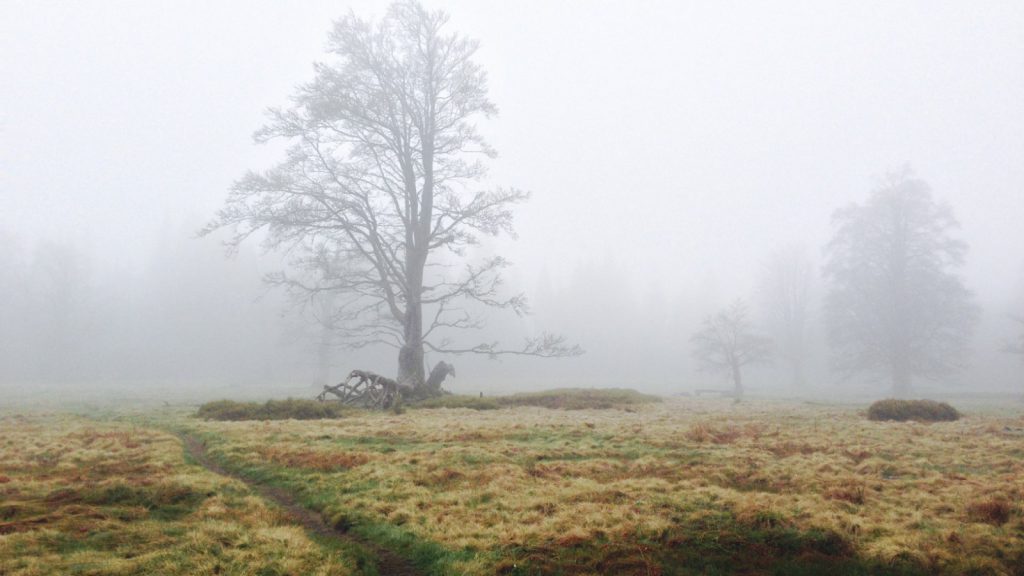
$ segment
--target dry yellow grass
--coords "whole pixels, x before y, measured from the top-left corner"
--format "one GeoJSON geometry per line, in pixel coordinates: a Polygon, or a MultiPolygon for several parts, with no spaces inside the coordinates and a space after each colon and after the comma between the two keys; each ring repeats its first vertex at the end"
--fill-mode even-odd
{"type": "Polygon", "coordinates": [[[186,463],[179,440],[154,426],[182,429],[207,440],[212,457],[261,481],[286,487],[338,525],[398,549],[441,574],[701,574],[705,573],[962,574],[1019,575],[1024,568],[1024,421],[1020,411],[971,412],[958,422],[930,424],[869,422],[859,410],[836,407],[683,399],[623,410],[553,410],[531,407],[484,411],[461,409],[410,410],[404,415],[361,413],[331,421],[207,422],[184,415],[143,417],[152,427],[63,416],[2,417],[0,443],[0,574],[349,574],[355,563],[341,551],[323,548],[241,484],[186,463]]]}
{"type": "Polygon", "coordinates": [[[526,562],[539,567],[558,556],[560,570],[571,572],[673,573],[679,549],[707,547],[720,538],[724,562],[731,562],[727,553],[763,555],[749,560],[753,570],[772,570],[779,553],[855,559],[867,566],[933,573],[1019,574],[1024,564],[1024,417],[970,414],[958,422],[931,424],[870,422],[856,409],[684,399],[622,411],[557,411],[535,408],[483,411],[452,409],[412,411],[403,415],[363,414],[332,422],[188,422],[188,428],[210,440],[215,454],[225,462],[301,491],[311,503],[337,518],[390,525],[462,554],[449,565],[462,572],[486,574],[526,562]],[[747,536],[767,542],[742,549],[747,536]],[[584,555],[605,555],[589,565],[584,555]],[[799,539],[814,534],[811,545],[799,539]]]}
{"type": "Polygon", "coordinates": [[[170,434],[125,424],[92,421],[70,416],[0,416],[0,574],[12,576],[86,574],[231,574],[235,575],[304,574],[350,574],[350,560],[311,541],[303,530],[290,524],[237,481],[226,479],[185,462],[180,441],[170,434]]]}

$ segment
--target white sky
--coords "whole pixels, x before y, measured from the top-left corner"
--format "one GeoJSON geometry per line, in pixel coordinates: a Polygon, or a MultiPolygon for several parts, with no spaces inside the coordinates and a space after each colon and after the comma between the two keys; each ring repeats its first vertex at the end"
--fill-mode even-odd
{"type": "MultiPolygon", "coordinates": [[[[427,2],[452,14],[453,28],[481,40],[480,61],[488,71],[500,116],[483,127],[501,154],[492,169],[493,182],[533,190],[535,198],[519,212],[519,240],[506,248],[528,285],[545,269],[558,281],[583,262],[612,258],[640,289],[653,281],[672,291],[691,292],[711,274],[727,300],[749,293],[752,273],[767,252],[781,244],[802,241],[814,255],[827,240],[832,210],[867,195],[875,175],[907,163],[953,206],[971,246],[970,283],[982,298],[1004,303],[1019,285],[1024,244],[1024,2],[832,2],[468,1],[427,2]]],[[[310,78],[312,61],[321,59],[331,21],[351,9],[362,15],[380,15],[383,2],[187,1],[62,2],[3,0],[0,4],[0,226],[27,241],[42,238],[72,239],[119,266],[138,266],[163,229],[205,220],[219,206],[232,180],[248,169],[269,167],[278,154],[250,143],[265,107],[285,104],[293,86],[310,78]]]]}

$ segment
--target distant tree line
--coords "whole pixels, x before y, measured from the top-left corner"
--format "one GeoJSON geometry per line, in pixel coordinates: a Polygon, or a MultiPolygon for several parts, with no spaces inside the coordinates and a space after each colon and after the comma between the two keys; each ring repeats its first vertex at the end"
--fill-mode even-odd
{"type": "MultiPolygon", "coordinates": [[[[944,379],[967,367],[971,338],[979,313],[973,297],[959,273],[966,256],[968,245],[954,235],[959,226],[949,207],[933,198],[928,184],[905,170],[886,175],[864,203],[855,203],[836,211],[833,217],[834,236],[826,248],[824,317],[833,369],[845,378],[863,375],[887,380],[895,397],[911,396],[915,379],[944,379]]],[[[810,266],[800,253],[790,250],[773,254],[765,269],[762,287],[762,299],[776,354],[786,360],[797,387],[803,382],[802,367],[809,309],[810,266]]],[[[729,369],[737,395],[742,393],[740,370],[744,364],[769,359],[769,341],[754,333],[741,302],[710,318],[693,337],[693,353],[705,368],[729,369]]],[[[1006,345],[1009,352],[1022,353],[1024,340],[1006,345]]]]}
{"type": "Polygon", "coordinates": [[[103,384],[175,382],[181,384],[216,380],[221,384],[262,382],[275,377],[282,380],[304,372],[303,355],[287,338],[288,322],[280,316],[281,303],[266,295],[259,282],[260,273],[250,253],[227,266],[217,251],[192,240],[188,231],[173,231],[147,256],[145,269],[118,268],[113,259],[100,261],[71,242],[41,241],[27,245],[0,230],[0,384],[16,384],[92,382],[103,384]]]}

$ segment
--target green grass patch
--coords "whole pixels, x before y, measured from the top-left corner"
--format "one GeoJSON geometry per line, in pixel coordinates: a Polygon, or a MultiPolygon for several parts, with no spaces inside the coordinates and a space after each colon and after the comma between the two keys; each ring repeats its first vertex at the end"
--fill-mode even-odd
{"type": "Polygon", "coordinates": [[[302,420],[331,419],[340,418],[352,413],[352,409],[333,402],[322,402],[314,400],[296,399],[270,400],[261,404],[257,402],[240,402],[229,400],[222,400],[205,403],[199,409],[196,416],[208,420],[233,421],[258,420],[285,420],[289,419],[302,420]]]}
{"type": "Polygon", "coordinates": [[[407,407],[414,408],[462,408],[478,410],[494,410],[502,407],[497,398],[450,394],[427,399],[414,403],[410,403],[407,407]]]}
{"type": "MultiPolygon", "coordinates": [[[[242,464],[232,459],[230,455],[211,449],[209,456],[227,469],[247,480],[290,492],[302,506],[320,514],[326,523],[337,530],[354,535],[360,539],[388,549],[408,560],[425,573],[432,576],[441,576],[455,573],[453,566],[458,562],[470,559],[480,552],[463,550],[450,550],[435,542],[421,538],[401,527],[371,519],[365,514],[352,510],[345,501],[346,496],[376,487],[376,481],[337,484],[333,482],[327,487],[311,482],[309,477],[300,470],[285,467],[263,464],[242,464]]],[[[349,552],[356,557],[358,568],[366,575],[378,574],[368,556],[372,551],[351,543],[349,552]]],[[[210,435],[196,434],[213,444],[218,439],[210,435]]]]}
{"type": "Polygon", "coordinates": [[[600,409],[623,409],[627,410],[640,405],[661,402],[660,397],[640,393],[634,390],[617,388],[603,389],[566,388],[529,393],[490,397],[482,397],[466,395],[447,395],[418,402],[408,406],[416,408],[462,408],[478,410],[491,410],[524,406],[531,406],[565,410],[600,409]]]}
{"type": "Polygon", "coordinates": [[[530,393],[524,393],[507,396],[497,397],[497,402],[503,406],[536,406],[554,409],[572,410],[591,409],[625,409],[646,404],[661,402],[661,398],[656,396],[644,394],[631,389],[616,388],[602,389],[566,388],[530,393]]]}

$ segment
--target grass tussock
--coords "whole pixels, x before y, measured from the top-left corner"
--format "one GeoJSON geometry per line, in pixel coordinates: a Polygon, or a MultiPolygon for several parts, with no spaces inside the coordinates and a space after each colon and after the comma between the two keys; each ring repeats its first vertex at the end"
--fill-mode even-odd
{"type": "Polygon", "coordinates": [[[262,451],[263,456],[273,463],[292,468],[301,468],[327,472],[348,470],[368,463],[372,458],[366,454],[361,452],[337,451],[290,450],[273,447],[269,447],[262,451]]]}
{"type": "Polygon", "coordinates": [[[948,403],[942,403],[930,400],[911,400],[885,399],[873,403],[868,410],[868,419],[875,421],[905,421],[942,422],[955,421],[960,418],[960,413],[948,403]]]}
{"type": "Polygon", "coordinates": [[[252,402],[240,402],[229,400],[212,401],[201,405],[196,415],[200,418],[207,420],[232,421],[261,420],[312,420],[341,418],[352,412],[351,408],[344,407],[340,403],[301,399],[288,399],[284,400],[270,400],[264,403],[252,402]]]}
{"type": "Polygon", "coordinates": [[[980,522],[990,524],[996,526],[1001,526],[1009,522],[1011,515],[1015,512],[1013,506],[1004,499],[989,499],[972,503],[967,507],[968,517],[972,522],[980,522]]]}

